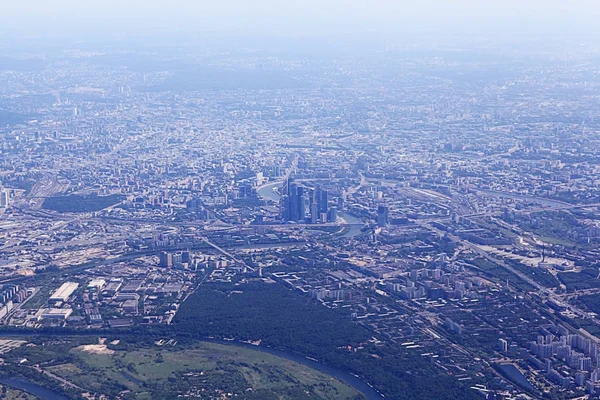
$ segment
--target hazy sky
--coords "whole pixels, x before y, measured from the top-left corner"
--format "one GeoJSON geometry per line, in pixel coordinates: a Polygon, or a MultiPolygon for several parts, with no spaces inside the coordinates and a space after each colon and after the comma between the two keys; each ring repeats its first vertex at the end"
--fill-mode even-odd
{"type": "Polygon", "coordinates": [[[600,0],[349,0],[148,0],[3,0],[0,22],[25,28],[47,26],[63,27],[77,24],[85,26],[124,24],[164,27],[194,28],[210,30],[271,31],[306,33],[311,31],[394,30],[431,30],[458,29],[477,32],[489,29],[530,31],[555,30],[567,33],[571,30],[595,30],[600,13],[600,0]]]}

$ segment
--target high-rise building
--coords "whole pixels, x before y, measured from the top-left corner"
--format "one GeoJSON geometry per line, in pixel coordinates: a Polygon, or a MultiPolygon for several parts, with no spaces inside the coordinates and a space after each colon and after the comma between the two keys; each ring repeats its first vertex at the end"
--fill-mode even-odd
{"type": "Polygon", "coordinates": [[[177,254],[172,254],[171,257],[172,266],[174,266],[182,264],[182,254],[180,253],[175,253],[177,254]]]}
{"type": "Polygon", "coordinates": [[[336,222],[337,220],[337,207],[331,207],[328,212],[328,221],[331,222],[336,222]]]}
{"type": "Polygon", "coordinates": [[[389,224],[389,207],[381,205],[378,207],[377,216],[377,225],[380,227],[387,227],[389,224]]]}
{"type": "Polygon", "coordinates": [[[288,185],[288,197],[289,207],[288,205],[289,212],[288,219],[291,221],[298,221],[299,217],[298,194],[298,187],[295,183],[291,182],[288,185]]]}
{"type": "Polygon", "coordinates": [[[318,223],[319,215],[318,208],[317,204],[313,202],[310,206],[311,223],[314,224],[318,223]]]}
{"type": "Polygon", "coordinates": [[[592,369],[592,359],[589,357],[584,357],[579,360],[579,370],[584,371],[591,371],[592,369]]]}
{"type": "Polygon", "coordinates": [[[9,191],[5,189],[0,189],[0,207],[7,208],[9,205],[9,191]]]}
{"type": "Polygon", "coordinates": [[[290,220],[290,203],[289,196],[287,195],[283,195],[280,200],[280,211],[282,220],[286,221],[290,220]]]}
{"type": "Polygon", "coordinates": [[[344,197],[342,196],[340,196],[337,201],[337,205],[338,209],[340,212],[344,212],[344,208],[345,204],[344,197]]]}
{"type": "Polygon", "coordinates": [[[296,209],[295,217],[294,221],[303,221],[305,216],[305,188],[299,185],[296,189],[295,207],[296,209]]]}
{"type": "Polygon", "coordinates": [[[280,192],[284,195],[288,195],[289,196],[291,190],[291,186],[294,182],[294,179],[292,178],[288,178],[285,182],[283,187],[282,188],[282,192],[280,192]]]}
{"type": "Polygon", "coordinates": [[[159,266],[165,268],[171,268],[173,265],[173,259],[172,254],[165,252],[161,252],[159,256],[159,266]]]}
{"type": "Polygon", "coordinates": [[[508,342],[504,339],[500,338],[498,343],[498,347],[499,351],[506,353],[508,350],[508,342]]]}
{"type": "Polygon", "coordinates": [[[325,212],[321,212],[319,218],[320,223],[326,223],[328,218],[328,213],[325,212]]]}
{"type": "Polygon", "coordinates": [[[327,190],[324,190],[319,187],[317,190],[316,194],[318,207],[319,212],[327,212],[328,210],[328,194],[327,190]]]}

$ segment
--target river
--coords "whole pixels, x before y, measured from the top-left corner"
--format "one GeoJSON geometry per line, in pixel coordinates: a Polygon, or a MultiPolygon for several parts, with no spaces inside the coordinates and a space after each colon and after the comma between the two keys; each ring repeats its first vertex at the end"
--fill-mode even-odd
{"type": "Polygon", "coordinates": [[[39,399],[44,400],[69,400],[65,397],[49,389],[43,387],[37,384],[31,382],[24,378],[11,377],[7,378],[0,379],[0,383],[10,387],[16,389],[23,391],[35,396],[39,399]]]}
{"type": "Polygon", "coordinates": [[[271,201],[278,203],[281,197],[279,193],[275,189],[281,186],[283,182],[273,182],[263,186],[258,189],[258,196],[271,201]]]}

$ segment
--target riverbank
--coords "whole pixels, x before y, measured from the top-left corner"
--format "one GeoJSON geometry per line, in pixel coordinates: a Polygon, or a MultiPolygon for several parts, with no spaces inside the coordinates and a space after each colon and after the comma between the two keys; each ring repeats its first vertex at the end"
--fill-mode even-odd
{"type": "MultiPolygon", "coordinates": [[[[210,372],[211,360],[215,359],[222,363],[229,359],[238,369],[246,365],[254,366],[247,370],[256,376],[252,380],[256,385],[257,379],[267,379],[266,365],[278,365],[278,370],[289,374],[289,378],[283,377],[276,381],[285,382],[300,382],[308,388],[314,387],[326,394],[323,398],[337,398],[330,393],[345,393],[344,398],[350,396],[350,388],[363,395],[368,400],[380,400],[384,399],[370,385],[356,377],[340,369],[323,364],[317,360],[263,346],[234,341],[213,339],[193,341],[186,340],[184,345],[175,348],[156,344],[161,341],[145,338],[145,344],[138,347],[129,336],[126,347],[114,346],[114,353],[100,354],[87,354],[79,344],[86,341],[97,341],[98,335],[87,335],[51,334],[45,333],[49,343],[55,342],[58,337],[67,339],[72,336],[72,348],[67,352],[69,356],[61,364],[50,367],[52,373],[74,382],[92,392],[105,393],[96,385],[103,377],[117,385],[122,385],[130,390],[147,390],[148,384],[172,377],[174,372],[163,375],[171,367],[182,376],[187,369],[181,366],[187,365],[194,366],[190,371],[199,368],[210,372]],[[108,361],[114,358],[119,361],[107,370],[98,371],[96,367],[110,365],[108,361]],[[121,370],[121,363],[128,364],[127,371],[121,370]],[[157,354],[160,354],[161,362],[155,365],[157,354]],[[86,372],[85,365],[89,362],[90,370],[86,372]],[[146,362],[142,360],[154,360],[146,362]]],[[[22,377],[10,376],[0,382],[33,395],[44,400],[63,400],[68,398],[59,393],[22,377]]],[[[24,335],[1,333],[0,337],[19,337],[39,341],[47,339],[35,338],[34,332],[24,335]]],[[[27,358],[30,350],[24,347],[21,354],[17,351],[14,355],[13,366],[20,357],[27,358]]],[[[184,382],[193,386],[194,382],[184,382]]],[[[112,332],[111,337],[119,336],[112,332]]],[[[122,337],[128,337],[126,333],[122,337]]]]}

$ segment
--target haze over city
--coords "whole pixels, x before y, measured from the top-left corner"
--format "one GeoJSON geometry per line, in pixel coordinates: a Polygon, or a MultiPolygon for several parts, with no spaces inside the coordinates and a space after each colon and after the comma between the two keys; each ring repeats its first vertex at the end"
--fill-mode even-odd
{"type": "Polygon", "coordinates": [[[365,0],[310,0],[286,2],[271,0],[245,1],[241,0],[209,1],[176,0],[167,2],[162,0],[93,1],[59,0],[50,1],[36,0],[4,3],[0,20],[15,28],[29,29],[35,32],[49,28],[80,30],[84,28],[95,30],[117,27],[128,32],[144,31],[153,28],[229,32],[263,32],[285,34],[357,33],[362,31],[411,33],[418,32],[433,32],[494,34],[535,33],[553,34],[598,33],[595,22],[600,15],[600,5],[592,0],[526,0],[487,1],[459,0],[448,1],[436,0],[413,1],[365,0]]]}

